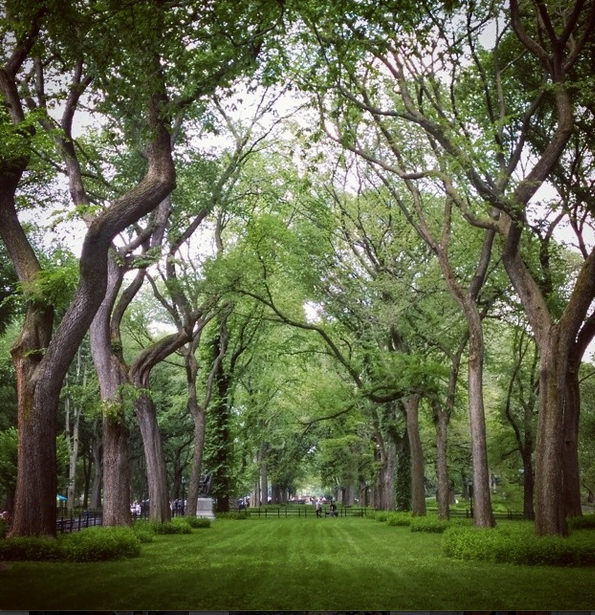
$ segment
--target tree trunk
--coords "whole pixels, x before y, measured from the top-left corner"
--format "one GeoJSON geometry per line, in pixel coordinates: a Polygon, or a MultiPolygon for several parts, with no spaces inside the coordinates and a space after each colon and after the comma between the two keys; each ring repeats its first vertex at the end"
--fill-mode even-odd
{"type": "Polygon", "coordinates": [[[380,465],[376,479],[376,487],[374,491],[374,507],[384,510],[395,510],[395,472],[397,460],[396,444],[392,439],[388,439],[381,447],[379,451],[380,455],[380,465]]]}
{"type": "Polygon", "coordinates": [[[260,457],[260,493],[261,503],[265,506],[268,502],[268,481],[267,460],[268,444],[264,441],[261,446],[260,457]]]}
{"type": "Polygon", "coordinates": [[[434,417],[437,431],[436,442],[437,455],[436,458],[436,467],[438,486],[438,515],[440,520],[448,520],[450,516],[449,510],[450,498],[450,484],[448,471],[447,438],[447,434],[449,418],[449,413],[436,401],[433,402],[434,417]]]}
{"type": "Polygon", "coordinates": [[[468,381],[469,399],[470,425],[473,467],[474,519],[474,525],[478,527],[493,527],[495,522],[491,506],[490,486],[487,453],[487,444],[483,395],[483,337],[481,323],[478,312],[475,305],[468,305],[469,341],[468,381]]]}
{"type": "Polygon", "coordinates": [[[579,376],[580,358],[576,359],[571,355],[566,377],[564,416],[563,421],[564,426],[563,463],[563,475],[565,514],[567,518],[582,515],[580,476],[578,449],[578,439],[580,408],[580,393],[579,376]]]}
{"type": "Polygon", "coordinates": [[[419,396],[413,395],[404,401],[406,413],[408,442],[411,454],[411,477],[412,515],[426,515],[424,463],[422,443],[419,431],[419,396]]]}
{"type": "Polygon", "coordinates": [[[565,506],[563,473],[564,469],[563,455],[564,451],[564,422],[563,415],[567,368],[567,350],[559,347],[559,333],[557,325],[553,325],[547,338],[538,338],[540,353],[540,408],[538,420],[535,463],[535,526],[538,535],[566,535],[568,531],[565,506]]]}
{"type": "Polygon", "coordinates": [[[72,441],[69,464],[69,480],[67,492],[67,507],[69,511],[73,511],[76,495],[76,475],[79,446],[79,435],[81,407],[77,405],[74,409],[74,424],[72,430],[72,441]]]}
{"type": "Polygon", "coordinates": [[[98,378],[103,407],[103,507],[103,525],[127,525],[131,524],[130,501],[130,475],[128,441],[129,435],[122,397],[123,388],[128,385],[127,370],[122,358],[119,340],[112,340],[110,328],[111,312],[121,286],[123,272],[112,253],[109,259],[108,274],[108,287],[105,297],[90,327],[91,352],[98,378]]]}
{"type": "MultiPolygon", "coordinates": [[[[92,447],[93,471],[93,476],[91,492],[90,509],[97,510],[101,508],[101,495],[103,479],[102,438],[100,440],[100,434],[96,433],[96,437],[93,442],[92,447]]],[[[95,422],[94,431],[99,432],[99,426],[95,422]]]]}
{"type": "Polygon", "coordinates": [[[136,414],[142,437],[146,465],[149,500],[149,520],[163,522],[170,521],[171,515],[167,482],[167,475],[161,435],[158,426],[155,407],[150,397],[142,392],[135,401],[136,414]]]}
{"type": "Polygon", "coordinates": [[[523,468],[523,511],[525,519],[535,519],[534,506],[534,474],[532,458],[533,451],[531,443],[529,443],[522,452],[523,468]]]}

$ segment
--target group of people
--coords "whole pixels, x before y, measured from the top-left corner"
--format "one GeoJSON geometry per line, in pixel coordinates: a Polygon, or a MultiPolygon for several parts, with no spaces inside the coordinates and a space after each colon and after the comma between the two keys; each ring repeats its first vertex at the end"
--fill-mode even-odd
{"type": "MultiPolygon", "coordinates": [[[[338,516],[336,503],[332,500],[331,500],[329,508],[329,516],[334,517],[338,516]]],[[[319,499],[316,504],[316,515],[317,517],[321,517],[323,512],[322,505],[322,501],[323,500],[319,499]]]]}

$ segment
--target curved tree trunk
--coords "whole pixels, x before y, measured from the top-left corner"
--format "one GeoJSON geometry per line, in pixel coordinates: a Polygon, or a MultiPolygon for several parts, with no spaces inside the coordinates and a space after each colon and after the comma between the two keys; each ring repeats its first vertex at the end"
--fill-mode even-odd
{"type": "MultiPolygon", "coordinates": [[[[69,366],[105,295],[107,284],[107,264],[109,247],[117,234],[157,206],[174,187],[175,173],[171,155],[170,138],[164,122],[159,117],[163,99],[155,94],[148,111],[153,140],[147,144],[148,171],[143,180],[95,218],[89,227],[83,245],[80,260],[80,281],[73,300],[58,328],[52,336],[50,307],[30,306],[22,335],[13,351],[15,362],[19,400],[19,445],[16,501],[10,536],[41,535],[55,535],[56,461],[55,443],[60,390],[69,366]]],[[[17,219],[13,197],[15,193],[18,177],[12,172],[8,178],[0,172],[0,227],[2,235],[20,278],[26,282],[30,270],[32,251],[17,219]]],[[[4,86],[6,73],[2,72],[0,85],[4,86]]]]}

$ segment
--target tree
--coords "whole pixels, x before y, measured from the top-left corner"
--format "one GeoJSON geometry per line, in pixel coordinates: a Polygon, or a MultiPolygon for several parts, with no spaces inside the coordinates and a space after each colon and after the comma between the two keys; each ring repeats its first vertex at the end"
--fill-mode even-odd
{"type": "MultiPolygon", "coordinates": [[[[144,104],[144,116],[150,136],[146,143],[147,171],[139,183],[93,219],[84,240],[80,261],[80,281],[73,301],[54,333],[52,305],[36,298],[29,300],[23,333],[13,349],[17,374],[19,406],[19,467],[14,518],[10,535],[55,535],[56,458],[55,447],[57,410],[61,385],[70,363],[104,296],[107,280],[107,257],[110,244],[119,232],[153,209],[173,188],[175,176],[167,127],[168,121],[163,114],[165,92],[157,87],[148,89],[144,104]]],[[[0,211],[1,234],[22,283],[33,285],[41,268],[17,217],[15,194],[30,157],[30,141],[36,130],[32,124],[24,131],[20,128],[26,120],[23,97],[18,93],[17,76],[40,34],[44,17],[48,19],[43,4],[36,14],[10,15],[26,24],[23,34],[17,34],[11,57],[5,58],[0,86],[4,101],[9,102],[10,119],[20,143],[18,155],[3,159],[0,211]]],[[[68,139],[73,114],[84,88],[75,69],[75,83],[67,103],[62,125],[68,139]]],[[[57,25],[64,25],[63,16],[49,15],[57,25]]],[[[72,174],[71,179],[75,188],[80,175],[72,174]]]]}
{"type": "MultiPolygon", "coordinates": [[[[572,340],[589,337],[587,310],[593,296],[592,255],[587,255],[563,314],[558,319],[550,312],[540,282],[524,261],[522,238],[531,234],[532,199],[563,155],[575,125],[574,111],[581,101],[574,88],[577,78],[575,67],[586,53],[594,26],[593,6],[579,0],[566,10],[557,13],[555,5],[520,5],[513,0],[509,10],[500,5],[453,5],[447,10],[427,7],[398,13],[393,5],[344,2],[339,8],[341,19],[326,7],[305,17],[321,52],[314,58],[332,79],[323,86],[332,103],[324,117],[341,118],[333,135],[345,146],[355,150],[379,169],[401,179],[423,215],[422,187],[434,183],[436,191],[444,195],[446,220],[458,209],[462,218],[487,234],[483,262],[497,233],[501,238],[501,255],[511,281],[522,302],[539,345],[541,381],[536,468],[536,528],[538,535],[566,533],[562,474],[564,383],[572,340]],[[512,67],[528,59],[541,80],[534,89],[518,88],[519,83],[510,77],[512,67]],[[383,156],[358,139],[363,116],[370,120],[387,155],[383,156]],[[545,129],[547,137],[539,148],[528,136],[544,127],[541,113],[547,106],[550,116],[545,129]],[[487,42],[479,37],[490,26],[496,34],[487,42]],[[506,56],[506,47],[512,40],[517,56],[506,56]],[[406,149],[399,134],[408,134],[406,149]],[[425,143],[421,150],[410,145],[425,143]]],[[[481,343],[479,323],[473,303],[477,282],[483,279],[480,266],[467,298],[454,288],[470,324],[470,362],[479,368],[481,343]]],[[[485,462],[478,463],[476,450],[474,466],[481,471],[481,505],[481,524],[491,524],[485,462]]],[[[484,448],[480,418],[473,435],[478,447],[484,448]]],[[[480,400],[481,380],[475,377],[471,399],[480,400]]],[[[445,278],[452,281],[449,271],[444,269],[445,278]]],[[[480,407],[471,415],[481,417],[480,407]]]]}

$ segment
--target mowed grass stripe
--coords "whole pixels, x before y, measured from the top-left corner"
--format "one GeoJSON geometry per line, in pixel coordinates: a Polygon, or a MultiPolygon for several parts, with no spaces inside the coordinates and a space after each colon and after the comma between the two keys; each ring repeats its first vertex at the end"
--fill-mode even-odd
{"type": "Polygon", "coordinates": [[[0,609],[17,610],[392,610],[589,610],[595,602],[595,569],[573,569],[511,566],[449,560],[440,554],[440,535],[412,533],[406,528],[397,528],[366,519],[312,519],[249,520],[243,521],[217,520],[210,529],[196,531],[191,535],[158,536],[153,544],[144,545],[140,558],[116,562],[81,564],[14,563],[11,570],[0,575],[0,609]]]}

